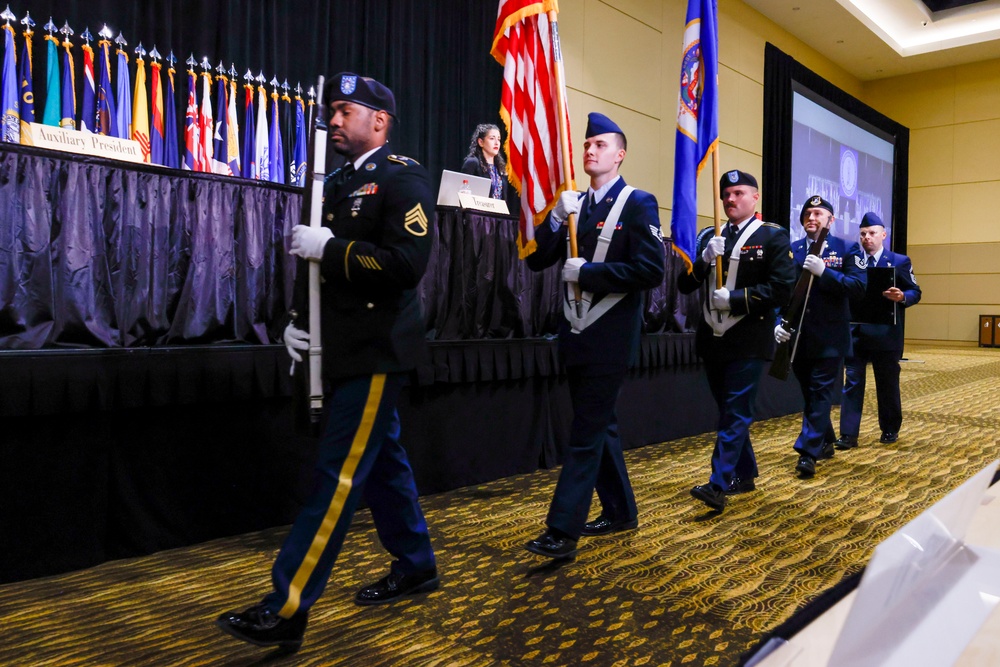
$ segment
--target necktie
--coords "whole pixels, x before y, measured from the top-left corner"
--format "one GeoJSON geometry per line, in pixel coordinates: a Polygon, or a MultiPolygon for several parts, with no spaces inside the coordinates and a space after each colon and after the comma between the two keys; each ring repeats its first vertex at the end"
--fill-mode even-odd
{"type": "Polygon", "coordinates": [[[725,245],[725,254],[729,255],[735,246],[739,230],[739,226],[730,224],[728,227],[728,232],[725,245]]]}
{"type": "Polygon", "coordinates": [[[350,162],[341,168],[335,179],[335,185],[342,185],[348,181],[355,172],[354,164],[350,162]]]}

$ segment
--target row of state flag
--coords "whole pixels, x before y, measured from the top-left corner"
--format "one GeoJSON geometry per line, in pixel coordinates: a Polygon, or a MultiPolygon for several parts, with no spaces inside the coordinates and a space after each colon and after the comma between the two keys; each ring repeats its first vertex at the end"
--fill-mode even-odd
{"type": "Polygon", "coordinates": [[[138,44],[133,71],[123,34],[115,38],[116,86],[112,88],[112,33],[106,25],[100,32],[96,52],[89,43],[94,38],[86,28],[81,35],[83,82],[81,105],[77,107],[73,31],[68,24],[57,30],[50,17],[44,38],[46,50],[45,105],[37,119],[33,90],[33,21],[29,13],[19,22],[22,26],[20,55],[16,51],[17,36],[12,22],[18,20],[8,7],[1,15],[4,45],[2,77],[0,81],[0,142],[32,144],[31,122],[138,141],[145,162],[169,167],[302,186],[306,177],[307,131],[313,112],[315,91],[310,90],[308,103],[303,99],[300,85],[291,98],[287,81],[282,86],[272,77],[268,94],[263,73],[254,77],[249,70],[244,74],[243,141],[240,145],[237,71],[234,64],[227,71],[221,62],[213,71],[207,58],[188,60],[183,142],[179,138],[176,108],[175,59],[172,52],[164,59],[155,47],[148,52],[138,44]],[[147,55],[150,74],[147,86],[147,55]],[[135,73],[134,87],[131,82],[131,72],[135,73]]]}

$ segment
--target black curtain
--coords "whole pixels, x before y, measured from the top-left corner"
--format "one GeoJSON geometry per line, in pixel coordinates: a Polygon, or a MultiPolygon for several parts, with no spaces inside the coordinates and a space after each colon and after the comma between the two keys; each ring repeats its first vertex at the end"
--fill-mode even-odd
{"type": "MultiPolygon", "coordinates": [[[[177,116],[181,133],[186,99],[185,59],[207,57],[214,68],[221,60],[227,68],[234,63],[239,73],[238,114],[243,135],[243,75],[249,67],[255,75],[263,71],[268,83],[273,76],[307,90],[317,76],[352,71],[378,79],[390,87],[396,96],[399,118],[390,141],[396,151],[427,165],[436,189],[441,168],[458,170],[467,151],[469,138],[477,123],[492,122],[501,125],[498,114],[502,69],[489,54],[497,9],[496,3],[473,0],[173,0],[17,0],[10,5],[19,20],[28,10],[39,25],[35,25],[33,81],[38,119],[45,102],[46,55],[41,30],[50,15],[60,28],[66,21],[77,34],[72,38],[79,101],[83,83],[80,33],[87,27],[95,36],[104,24],[127,39],[132,86],[135,82],[135,48],[141,43],[148,52],[154,44],[164,57],[172,50],[177,58],[177,116]]],[[[17,38],[18,52],[23,38],[18,24],[17,38]]],[[[291,137],[285,136],[282,144],[288,150],[291,137]]]]}
{"type": "Polygon", "coordinates": [[[763,217],[787,227],[790,216],[791,204],[788,194],[791,190],[792,120],[793,81],[805,86],[861,120],[893,136],[895,149],[894,160],[893,210],[895,217],[893,228],[893,251],[905,253],[907,237],[908,193],[908,153],[909,129],[875,110],[823,78],[768,42],[765,51],[763,153],[763,217]]]}

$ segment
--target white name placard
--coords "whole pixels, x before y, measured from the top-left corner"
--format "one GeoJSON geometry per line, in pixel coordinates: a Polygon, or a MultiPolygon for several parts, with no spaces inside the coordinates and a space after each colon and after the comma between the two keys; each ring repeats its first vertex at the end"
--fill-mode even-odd
{"type": "Polygon", "coordinates": [[[461,208],[466,209],[472,209],[496,214],[509,215],[509,210],[504,200],[490,198],[477,196],[469,193],[459,193],[458,197],[461,208]]]}
{"type": "Polygon", "coordinates": [[[132,162],[144,163],[140,144],[134,140],[118,138],[66,128],[35,123],[31,123],[32,143],[37,147],[132,162]]]}

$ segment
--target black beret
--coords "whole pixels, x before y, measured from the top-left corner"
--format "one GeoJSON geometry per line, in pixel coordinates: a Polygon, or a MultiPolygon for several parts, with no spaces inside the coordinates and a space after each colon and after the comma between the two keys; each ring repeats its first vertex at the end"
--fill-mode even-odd
{"type": "Polygon", "coordinates": [[[873,212],[869,212],[864,215],[862,220],[858,228],[864,228],[872,226],[884,226],[882,221],[878,215],[873,212]]]}
{"type": "Polygon", "coordinates": [[[758,189],[758,184],[756,178],[749,173],[738,170],[733,170],[723,174],[720,180],[720,195],[726,188],[741,185],[746,185],[758,189]]]}
{"type": "Polygon", "coordinates": [[[833,216],[835,213],[832,204],[818,195],[814,195],[808,199],[803,205],[800,214],[800,223],[804,222],[807,216],[807,210],[811,208],[820,208],[828,210],[833,216]]]}
{"type": "Polygon", "coordinates": [[[343,72],[334,76],[325,87],[325,100],[327,104],[337,101],[348,101],[377,110],[384,110],[392,116],[396,117],[396,108],[394,96],[390,89],[372,78],[360,76],[350,72],[343,72]]]}

